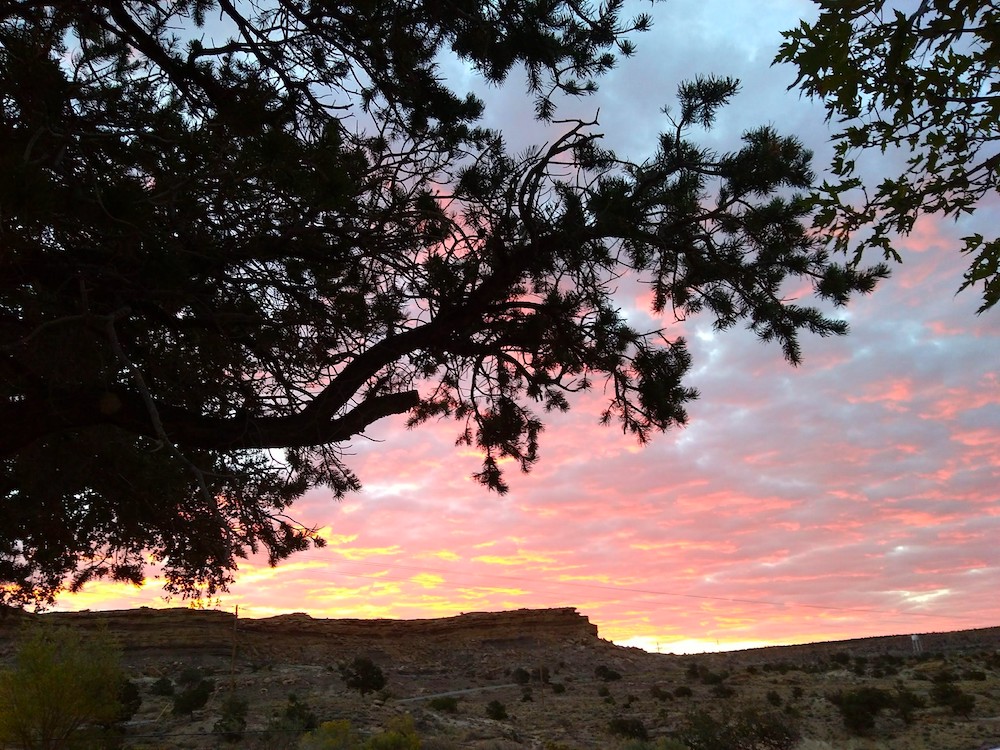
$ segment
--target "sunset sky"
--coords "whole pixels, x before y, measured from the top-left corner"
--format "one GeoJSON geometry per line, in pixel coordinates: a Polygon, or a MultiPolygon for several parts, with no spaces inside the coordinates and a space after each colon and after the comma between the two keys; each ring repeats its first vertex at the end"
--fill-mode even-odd
{"type": "MultiPolygon", "coordinates": [[[[317,617],[427,618],[484,610],[574,605],[597,625],[603,638],[654,650],[681,652],[1000,625],[1000,309],[977,316],[978,292],[955,294],[968,261],[957,252],[960,238],[976,229],[993,236],[1000,214],[995,201],[961,223],[926,219],[898,246],[905,261],[873,296],[857,300],[841,313],[850,322],[851,335],[834,339],[804,338],[804,365],[792,369],[776,346],[762,344],[747,330],[712,333],[710,321],[693,319],[674,329],[687,335],[695,364],[690,381],[702,394],[689,408],[690,426],[657,437],[642,449],[618,430],[598,425],[600,392],[572,400],[572,412],[552,418],[542,436],[542,462],[529,476],[510,470],[508,496],[489,495],[470,476],[480,467],[474,451],[453,447],[459,425],[446,421],[407,431],[401,418],[380,423],[349,449],[365,490],[340,503],[315,490],[294,508],[298,520],[321,526],[329,544],[271,569],[264,563],[246,564],[220,607],[252,618],[299,610],[317,617]]],[[[615,149],[638,160],[650,154],[679,81],[703,73],[740,77],[743,91],[710,132],[693,137],[719,150],[735,147],[743,129],[768,123],[807,142],[821,171],[830,155],[822,108],[785,89],[795,78],[793,68],[769,66],[784,30],[815,14],[807,0],[670,0],[634,9],[653,12],[653,31],[637,37],[638,53],[605,79],[597,96],[569,104],[559,115],[600,116],[601,130],[615,149]]],[[[478,92],[488,100],[489,125],[503,129],[514,147],[551,140],[553,132],[533,121],[522,78],[502,89],[478,92]]],[[[142,590],[99,583],[59,601],[60,609],[167,606],[153,581],[142,590]]],[[[638,323],[653,324],[645,298],[625,292],[620,303],[638,323]]],[[[480,86],[474,76],[446,66],[454,89],[480,86]]],[[[871,176],[894,169],[893,160],[870,157],[861,163],[871,176]]]]}

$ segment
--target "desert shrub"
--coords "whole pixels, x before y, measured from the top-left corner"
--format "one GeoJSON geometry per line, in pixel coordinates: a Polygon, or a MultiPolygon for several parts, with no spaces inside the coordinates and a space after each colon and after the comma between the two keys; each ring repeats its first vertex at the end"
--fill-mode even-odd
{"type": "Polygon", "coordinates": [[[392,720],[386,730],[369,738],[364,745],[364,750],[419,750],[421,745],[420,739],[414,727],[412,717],[408,715],[401,717],[397,717],[392,720]]]}
{"type": "Polygon", "coordinates": [[[167,676],[162,676],[152,684],[149,691],[152,695],[168,697],[173,695],[175,691],[173,682],[167,676]]]}
{"type": "Polygon", "coordinates": [[[120,683],[118,693],[118,701],[120,706],[120,710],[116,718],[116,722],[125,722],[130,720],[138,711],[142,703],[142,699],[138,685],[131,680],[123,679],[120,683]]]}
{"type": "Polygon", "coordinates": [[[936,705],[950,708],[953,714],[967,716],[971,713],[975,703],[975,697],[966,693],[958,686],[950,682],[940,682],[933,685],[929,695],[936,705]]]}
{"type": "Polygon", "coordinates": [[[920,696],[899,684],[895,696],[894,704],[898,717],[907,724],[913,723],[913,710],[924,708],[926,704],[925,700],[920,696]]]}
{"type": "Polygon", "coordinates": [[[722,683],[713,685],[711,692],[714,697],[722,699],[727,699],[731,698],[736,694],[736,690],[728,685],[722,683]]]}
{"type": "Polygon", "coordinates": [[[551,683],[552,692],[555,694],[562,694],[566,692],[566,688],[565,684],[561,683],[551,683]]]}
{"type": "Polygon", "coordinates": [[[594,673],[597,678],[607,682],[619,680],[621,679],[622,675],[616,671],[604,665],[601,665],[596,668],[594,673]]]}
{"type": "Polygon", "coordinates": [[[440,696],[430,700],[428,705],[431,709],[453,714],[458,712],[458,698],[454,696],[440,696]]]}
{"type": "Polygon", "coordinates": [[[696,711],[687,715],[677,738],[690,750],[790,750],[796,746],[800,737],[796,724],[784,715],[768,711],[762,707],[747,707],[741,711],[719,720],[705,711],[696,711]]]}
{"type": "Polygon", "coordinates": [[[766,696],[768,703],[775,707],[779,707],[783,703],[781,696],[778,692],[774,690],[769,690],[766,696]]]}
{"type": "Polygon", "coordinates": [[[381,669],[368,657],[360,656],[354,658],[350,664],[340,665],[338,669],[341,677],[347,687],[358,690],[362,695],[380,690],[385,687],[386,679],[381,669]]]}
{"type": "Polygon", "coordinates": [[[0,671],[0,747],[12,743],[28,750],[43,750],[66,747],[69,740],[86,730],[91,736],[101,731],[99,726],[87,731],[87,725],[110,725],[118,720],[123,710],[119,698],[123,676],[120,666],[120,654],[114,641],[105,633],[84,636],[70,630],[39,627],[23,633],[17,649],[13,669],[0,671]]]}
{"type": "Polygon", "coordinates": [[[210,679],[204,679],[199,682],[189,686],[174,695],[172,711],[173,715],[189,715],[205,706],[215,689],[215,682],[210,679]]]}
{"type": "Polygon", "coordinates": [[[324,723],[300,739],[297,746],[299,750],[356,750],[360,745],[360,739],[348,720],[338,720],[324,723]]]}
{"type": "Polygon", "coordinates": [[[790,670],[790,665],[785,662],[767,662],[762,665],[762,670],[766,673],[777,672],[781,674],[785,674],[790,670]]]}
{"type": "Polygon", "coordinates": [[[759,672],[758,668],[754,665],[748,665],[746,668],[746,672],[751,675],[755,675],[759,672]]]}
{"type": "Polygon", "coordinates": [[[648,732],[644,724],[641,719],[633,717],[615,717],[608,723],[608,730],[611,734],[627,738],[642,740],[648,740],[648,732]]]}
{"type": "Polygon", "coordinates": [[[721,673],[715,673],[708,670],[703,670],[700,678],[702,683],[706,685],[720,685],[724,680],[728,678],[729,673],[724,671],[721,673]]]}
{"type": "Polygon", "coordinates": [[[550,677],[550,671],[547,666],[543,666],[531,670],[531,678],[533,681],[545,684],[549,683],[550,677]]]}
{"type": "Polygon", "coordinates": [[[673,695],[678,698],[683,698],[690,697],[694,694],[690,687],[682,685],[677,687],[673,692],[673,695]]]}
{"type": "Polygon", "coordinates": [[[837,665],[841,666],[845,666],[850,663],[851,659],[851,655],[846,652],[840,651],[842,652],[837,652],[830,656],[831,662],[837,665]]]}
{"type": "Polygon", "coordinates": [[[295,694],[290,694],[283,710],[272,717],[268,725],[269,737],[268,750],[280,750],[287,748],[295,747],[303,733],[319,728],[319,721],[306,702],[299,700],[295,694]]]}
{"type": "Polygon", "coordinates": [[[671,693],[658,685],[653,685],[650,689],[650,695],[655,699],[661,701],[665,701],[671,698],[671,693]]]}
{"type": "Polygon", "coordinates": [[[795,685],[792,689],[792,695],[793,699],[798,700],[802,698],[804,694],[803,688],[799,685],[795,685]]]}
{"type": "Polygon", "coordinates": [[[532,678],[530,674],[526,669],[519,667],[512,672],[512,678],[515,683],[521,685],[528,684],[532,678]]]}
{"type": "Polygon", "coordinates": [[[868,686],[864,686],[857,689],[845,692],[840,692],[828,697],[840,711],[845,727],[852,733],[861,735],[867,733],[874,728],[877,715],[884,709],[892,707],[894,703],[893,697],[882,689],[868,686]]]}
{"type": "Polygon", "coordinates": [[[220,717],[216,722],[213,728],[213,732],[222,735],[224,740],[228,742],[237,742],[242,738],[246,728],[246,719],[248,711],[248,703],[245,699],[230,694],[222,704],[220,717]]]}
{"type": "Polygon", "coordinates": [[[492,700],[486,707],[485,713],[488,718],[499,721],[506,720],[508,716],[506,708],[504,704],[497,700],[492,700]]]}
{"type": "Polygon", "coordinates": [[[957,677],[955,672],[948,668],[944,668],[935,672],[932,676],[932,681],[935,683],[950,683],[956,681],[957,677]]]}
{"type": "Polygon", "coordinates": [[[973,681],[985,681],[987,677],[986,673],[981,670],[967,670],[962,673],[962,679],[973,681]]]}
{"type": "Polygon", "coordinates": [[[664,737],[653,740],[643,740],[633,739],[625,742],[620,746],[620,750],[688,750],[687,746],[682,742],[675,738],[668,738],[664,737]]]}
{"type": "Polygon", "coordinates": [[[699,677],[702,670],[696,662],[689,662],[685,672],[686,676],[690,679],[696,679],[699,677]]]}
{"type": "Polygon", "coordinates": [[[606,697],[610,695],[610,688],[606,685],[602,685],[598,687],[597,694],[600,697],[606,697]]]}
{"type": "Polygon", "coordinates": [[[182,686],[194,686],[201,682],[206,676],[200,668],[194,667],[187,667],[181,671],[177,678],[177,683],[182,686]]]}
{"type": "Polygon", "coordinates": [[[527,687],[523,689],[522,693],[521,702],[533,702],[533,694],[531,689],[527,687]]]}

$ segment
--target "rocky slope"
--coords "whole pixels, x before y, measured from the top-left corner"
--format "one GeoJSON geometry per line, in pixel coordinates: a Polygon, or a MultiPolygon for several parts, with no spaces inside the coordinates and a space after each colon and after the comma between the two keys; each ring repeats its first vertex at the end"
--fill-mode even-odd
{"type": "Polygon", "coordinates": [[[913,656],[910,635],[681,657],[618,647],[600,638],[596,627],[572,608],[469,614],[433,620],[319,620],[300,613],[259,620],[239,619],[224,612],[176,609],[0,616],[0,658],[10,658],[16,633],[26,624],[42,621],[87,630],[106,628],[121,642],[126,668],[142,692],[143,706],[128,727],[129,746],[168,749],[221,747],[213,730],[227,695],[237,694],[250,705],[246,734],[234,747],[293,747],[296,738],[275,734],[273,717],[285,709],[291,696],[311,709],[321,721],[347,719],[362,732],[374,732],[402,714],[411,714],[428,750],[475,747],[483,750],[617,748],[627,743],[614,729],[642,727],[652,740],[680,736],[699,711],[725,723],[744,710],[800,731],[799,750],[839,748],[902,750],[979,750],[1000,745],[1000,628],[922,635],[923,655],[913,656]],[[872,687],[894,696],[906,689],[923,703],[906,722],[888,707],[862,735],[848,731],[831,697],[872,687]],[[153,694],[153,685],[165,678],[180,686],[184,675],[196,671],[213,676],[218,688],[206,707],[188,718],[171,715],[171,698],[153,694]],[[373,697],[346,690],[336,667],[358,656],[369,657],[389,678],[385,689],[373,697]],[[944,680],[974,699],[967,716],[934,702],[935,686],[944,680]],[[451,692],[457,701],[454,711],[431,704],[431,697],[451,692]],[[501,702],[509,715],[503,721],[487,717],[487,704],[501,702]]]}

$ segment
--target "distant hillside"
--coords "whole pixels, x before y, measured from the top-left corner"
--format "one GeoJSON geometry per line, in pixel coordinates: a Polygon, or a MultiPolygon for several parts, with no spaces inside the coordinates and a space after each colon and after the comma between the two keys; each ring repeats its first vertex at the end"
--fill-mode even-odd
{"type": "Polygon", "coordinates": [[[319,721],[348,721],[364,736],[372,736],[408,714],[426,750],[655,750],[657,740],[672,741],[671,747],[722,747],[693,739],[691,731],[777,731],[795,743],[740,745],[757,750],[983,750],[1000,747],[1000,627],[920,635],[923,654],[914,654],[910,634],[687,656],[654,654],[605,642],[587,617],[570,608],[477,613],[427,620],[320,620],[301,613],[246,620],[221,611],[144,608],[126,611],[34,614],[10,612],[0,618],[0,661],[10,661],[21,628],[41,621],[85,630],[108,629],[122,645],[125,668],[142,696],[142,708],[125,727],[126,747],[166,750],[205,750],[221,747],[217,726],[228,696],[237,695],[250,708],[245,733],[227,747],[255,750],[295,750],[299,736],[273,727],[288,705],[307,706],[319,721]],[[387,680],[385,688],[367,696],[346,688],[339,669],[360,656],[379,666],[387,680]],[[174,716],[170,692],[203,677],[214,680],[215,691],[207,704],[189,716],[174,716]],[[858,707],[857,696],[885,701],[861,736],[847,726],[840,705],[858,707]],[[965,696],[961,713],[941,697],[965,696]],[[908,715],[892,707],[905,696],[908,715]]]}

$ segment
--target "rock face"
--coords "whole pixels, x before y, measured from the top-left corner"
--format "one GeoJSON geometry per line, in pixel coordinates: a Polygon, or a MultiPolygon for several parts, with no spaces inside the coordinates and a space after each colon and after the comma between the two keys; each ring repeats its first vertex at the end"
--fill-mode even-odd
{"type": "Polygon", "coordinates": [[[181,608],[158,609],[142,608],[133,610],[22,615],[0,620],[0,642],[8,641],[24,618],[38,617],[44,622],[84,629],[106,628],[118,638],[128,658],[140,657],[144,652],[162,651],[193,656],[224,657],[232,653],[234,646],[243,658],[318,661],[328,662],[348,653],[373,652],[397,657],[418,647],[422,653],[483,648],[490,650],[547,648],[557,645],[599,643],[597,627],[573,608],[521,610],[494,613],[474,612],[446,618],[417,620],[392,620],[316,619],[302,612],[261,619],[239,619],[227,612],[181,608]]]}

